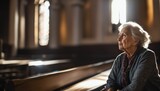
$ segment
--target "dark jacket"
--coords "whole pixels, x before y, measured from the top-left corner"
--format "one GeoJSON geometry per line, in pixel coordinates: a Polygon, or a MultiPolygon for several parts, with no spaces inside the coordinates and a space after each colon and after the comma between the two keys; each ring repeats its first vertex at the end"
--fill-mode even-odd
{"type": "Polygon", "coordinates": [[[122,84],[122,66],[122,62],[124,59],[125,53],[121,53],[121,54],[117,56],[112,67],[112,69],[107,81],[106,88],[110,88],[111,87],[117,89],[119,89],[121,91],[160,91],[160,76],[158,74],[158,68],[156,60],[155,54],[152,50],[143,48],[138,48],[134,55],[132,59],[133,63],[130,68],[128,75],[129,82],[127,86],[123,87],[122,84]]]}

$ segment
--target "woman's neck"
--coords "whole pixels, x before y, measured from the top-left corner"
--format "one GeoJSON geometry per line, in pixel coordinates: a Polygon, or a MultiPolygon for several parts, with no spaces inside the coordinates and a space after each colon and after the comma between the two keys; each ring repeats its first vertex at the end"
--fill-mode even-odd
{"type": "Polygon", "coordinates": [[[130,48],[124,50],[124,51],[127,55],[127,56],[129,60],[134,54],[137,49],[137,47],[132,47],[130,48]]]}

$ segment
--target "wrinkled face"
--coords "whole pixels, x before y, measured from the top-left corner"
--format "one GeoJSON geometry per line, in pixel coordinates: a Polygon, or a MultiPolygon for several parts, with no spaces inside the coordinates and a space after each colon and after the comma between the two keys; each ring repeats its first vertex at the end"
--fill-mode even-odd
{"type": "Polygon", "coordinates": [[[136,46],[137,44],[136,40],[132,37],[131,32],[124,28],[125,29],[122,29],[119,33],[118,40],[117,38],[118,42],[118,45],[119,49],[123,51],[128,50],[132,49],[131,48],[136,46]]]}

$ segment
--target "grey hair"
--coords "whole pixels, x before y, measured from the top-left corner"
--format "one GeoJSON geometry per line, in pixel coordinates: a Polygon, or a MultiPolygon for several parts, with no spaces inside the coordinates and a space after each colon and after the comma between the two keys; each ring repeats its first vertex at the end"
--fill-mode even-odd
{"type": "Polygon", "coordinates": [[[142,46],[140,47],[148,48],[149,45],[151,41],[150,38],[150,36],[138,23],[130,21],[130,22],[125,23],[121,25],[120,26],[118,29],[120,32],[122,29],[126,29],[127,27],[127,31],[128,29],[131,33],[132,37],[139,41],[137,46],[142,46]]]}

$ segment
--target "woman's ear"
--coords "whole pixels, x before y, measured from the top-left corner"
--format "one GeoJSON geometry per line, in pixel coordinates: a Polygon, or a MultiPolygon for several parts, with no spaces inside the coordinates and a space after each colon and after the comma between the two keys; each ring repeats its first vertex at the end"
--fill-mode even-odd
{"type": "Polygon", "coordinates": [[[133,38],[134,42],[134,45],[138,45],[139,44],[139,40],[135,38],[133,38]]]}
{"type": "Polygon", "coordinates": [[[138,45],[139,44],[139,40],[138,39],[134,39],[135,45],[138,45]]]}

